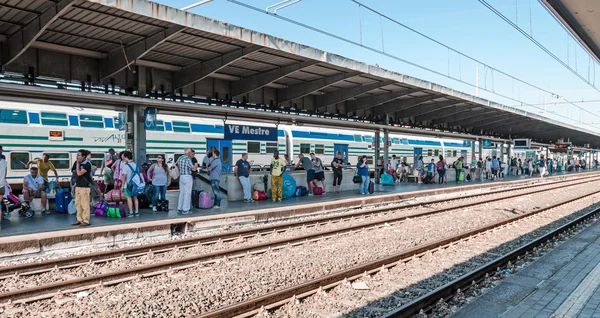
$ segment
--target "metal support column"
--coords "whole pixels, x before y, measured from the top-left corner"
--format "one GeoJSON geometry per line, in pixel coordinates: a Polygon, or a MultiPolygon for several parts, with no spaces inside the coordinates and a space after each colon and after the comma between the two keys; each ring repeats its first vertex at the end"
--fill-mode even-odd
{"type": "Polygon", "coordinates": [[[384,171],[388,172],[387,171],[388,164],[389,162],[389,147],[388,143],[389,139],[389,131],[388,129],[384,129],[384,171]]]}
{"type": "Polygon", "coordinates": [[[503,140],[500,144],[500,154],[498,159],[503,162],[505,162],[504,159],[504,142],[503,140]]]}
{"type": "Polygon", "coordinates": [[[139,164],[146,162],[146,132],[144,124],[144,111],[145,107],[141,105],[128,105],[127,108],[126,149],[132,151],[135,162],[139,164]]]}
{"type": "Polygon", "coordinates": [[[478,143],[479,153],[479,158],[484,159],[485,159],[483,155],[483,144],[482,139],[479,139],[478,141],[479,145],[478,143]]]}
{"type": "Polygon", "coordinates": [[[381,167],[380,166],[380,131],[378,130],[376,131],[375,132],[375,140],[373,144],[375,149],[374,154],[373,165],[375,169],[375,183],[379,184],[380,182],[380,176],[379,172],[381,167]]]}
{"type": "Polygon", "coordinates": [[[507,153],[508,156],[507,161],[507,162],[509,166],[512,156],[513,152],[512,151],[512,145],[510,144],[508,144],[507,153]]]}
{"type": "Polygon", "coordinates": [[[475,151],[475,140],[472,140],[471,143],[471,158],[464,158],[470,163],[472,159],[473,158],[478,158],[475,151]]]}

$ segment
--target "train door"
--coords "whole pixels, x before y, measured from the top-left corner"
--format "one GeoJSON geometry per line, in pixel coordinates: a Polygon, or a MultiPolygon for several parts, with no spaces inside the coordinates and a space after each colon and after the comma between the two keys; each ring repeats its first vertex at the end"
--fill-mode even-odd
{"type": "Polygon", "coordinates": [[[349,165],[348,158],[348,145],[346,144],[334,144],[334,158],[336,158],[338,152],[340,152],[342,155],[342,159],[344,160],[345,164],[345,166],[349,165]]]}
{"type": "Polygon", "coordinates": [[[232,158],[232,140],[216,139],[207,139],[207,149],[211,151],[218,149],[220,153],[220,158],[222,162],[223,167],[222,172],[229,172],[231,164],[232,158]]]}

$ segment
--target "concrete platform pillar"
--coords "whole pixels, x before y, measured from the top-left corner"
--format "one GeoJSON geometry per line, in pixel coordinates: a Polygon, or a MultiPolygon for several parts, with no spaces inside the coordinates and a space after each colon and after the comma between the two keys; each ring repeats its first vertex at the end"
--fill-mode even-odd
{"type": "Polygon", "coordinates": [[[374,158],[373,160],[374,162],[373,166],[375,167],[375,183],[379,184],[380,182],[380,152],[380,131],[376,129],[375,134],[375,139],[374,144],[373,142],[375,148],[374,154],[374,158]]]}
{"type": "Polygon", "coordinates": [[[389,140],[389,130],[385,129],[384,132],[384,170],[387,171],[387,169],[389,161],[389,148],[390,148],[388,144],[389,140]]]}
{"type": "Polygon", "coordinates": [[[467,161],[468,162],[470,163],[473,157],[478,158],[476,155],[475,146],[475,140],[472,140],[471,143],[471,158],[465,158],[467,161]]]}
{"type": "Polygon", "coordinates": [[[140,164],[146,161],[146,130],[144,124],[144,111],[146,107],[139,105],[127,105],[127,115],[126,146],[127,150],[132,151],[134,156],[134,161],[139,164],[140,164]]]}
{"type": "Polygon", "coordinates": [[[503,140],[500,144],[500,152],[498,160],[499,158],[499,160],[504,162],[504,144],[503,140]]]}
{"type": "Polygon", "coordinates": [[[479,139],[478,142],[479,154],[479,158],[486,159],[483,156],[483,146],[482,139],[479,139]]]}

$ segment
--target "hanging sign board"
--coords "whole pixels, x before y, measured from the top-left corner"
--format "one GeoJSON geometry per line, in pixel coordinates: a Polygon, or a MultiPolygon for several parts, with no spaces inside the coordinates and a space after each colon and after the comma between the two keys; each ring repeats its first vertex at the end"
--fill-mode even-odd
{"type": "Polygon", "coordinates": [[[485,139],[481,140],[482,144],[482,148],[487,149],[496,149],[496,145],[492,143],[492,140],[490,139],[485,139]]]}
{"type": "Polygon", "coordinates": [[[514,139],[513,142],[514,148],[521,149],[525,149],[530,148],[531,144],[531,140],[529,139],[514,139]]]}
{"type": "Polygon", "coordinates": [[[464,140],[463,143],[463,147],[471,147],[472,145],[472,141],[470,140],[464,140]]]}
{"type": "Polygon", "coordinates": [[[145,129],[150,130],[154,130],[156,127],[156,116],[157,112],[156,108],[146,108],[144,111],[144,123],[145,129]]]}
{"type": "Polygon", "coordinates": [[[276,127],[263,127],[243,125],[231,124],[226,124],[224,131],[224,139],[229,140],[247,140],[270,141],[278,141],[278,133],[276,127]]]}
{"type": "Polygon", "coordinates": [[[50,130],[49,132],[49,136],[48,140],[51,141],[64,141],[64,131],[58,130],[50,130]]]}

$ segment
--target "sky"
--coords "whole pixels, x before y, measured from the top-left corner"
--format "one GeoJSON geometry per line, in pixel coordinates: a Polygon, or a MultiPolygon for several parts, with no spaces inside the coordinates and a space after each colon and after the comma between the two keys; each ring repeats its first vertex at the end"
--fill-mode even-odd
{"type": "MultiPolygon", "coordinates": [[[[493,101],[594,131],[600,132],[600,101],[600,80],[600,67],[536,0],[487,0],[488,3],[529,34],[585,79],[579,78],[477,0],[421,0],[360,0],[361,6],[350,0],[302,0],[278,11],[278,15],[330,33],[353,42],[354,44],[298,26],[265,13],[265,8],[282,0],[236,0],[243,3],[263,10],[259,12],[227,0],[216,0],[190,10],[190,12],[303,44],[400,73],[426,80],[493,101]],[[401,26],[397,22],[446,45],[438,44],[401,26]],[[583,109],[565,102],[590,101],[576,104],[583,109]],[[372,8],[383,15],[369,11],[365,6],[372,8]],[[588,81],[597,84],[596,88],[588,85],[588,81]],[[447,46],[465,55],[449,50],[447,46]],[[476,92],[477,78],[479,88],[476,92]]],[[[180,9],[198,0],[153,0],[180,9]]]]}

